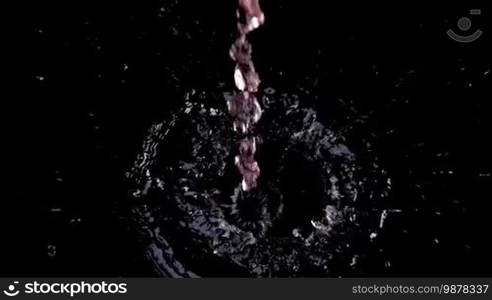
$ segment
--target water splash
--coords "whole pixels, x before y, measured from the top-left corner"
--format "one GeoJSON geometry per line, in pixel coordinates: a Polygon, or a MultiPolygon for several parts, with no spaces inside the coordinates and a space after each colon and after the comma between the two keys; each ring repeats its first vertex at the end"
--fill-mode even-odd
{"type": "Polygon", "coordinates": [[[230,56],[236,63],[234,74],[234,81],[238,91],[227,103],[229,112],[234,119],[233,123],[235,131],[239,130],[241,137],[239,144],[239,153],[235,158],[235,163],[243,178],[241,186],[244,191],[252,189],[257,186],[257,179],[260,173],[260,169],[254,157],[256,150],[256,138],[252,131],[252,125],[258,122],[262,113],[261,108],[257,99],[254,94],[258,89],[260,82],[259,76],[255,69],[252,59],[252,49],[251,45],[247,39],[247,35],[264,23],[264,15],[259,4],[259,0],[239,0],[237,12],[237,20],[238,35],[229,52],[230,56]]]}
{"type": "MultiPolygon", "coordinates": [[[[245,36],[265,21],[257,0],[240,0],[238,12],[238,36],[230,52],[236,64],[234,75],[237,91],[233,94],[220,88],[186,93],[184,105],[165,120],[151,127],[132,169],[127,175],[133,186],[130,197],[134,204],[132,215],[134,226],[145,247],[148,258],[162,275],[171,277],[250,276],[274,277],[283,276],[335,276],[360,273],[368,252],[372,249],[381,226],[380,213],[372,204],[387,196],[387,177],[378,165],[365,134],[356,133],[357,144],[348,137],[363,126],[363,122],[350,122],[349,126],[333,128],[319,120],[316,110],[306,104],[309,96],[282,92],[282,87],[268,88],[260,99],[265,111],[261,110],[256,94],[260,81],[251,59],[251,46],[245,36]],[[227,101],[228,112],[222,110],[216,94],[223,94],[227,101]],[[254,157],[255,152],[262,164],[262,180],[257,182],[260,171],[254,157]],[[228,122],[227,113],[233,117],[233,126],[228,122]],[[256,153],[256,144],[261,144],[261,152],[256,153]],[[262,132],[261,141],[254,130],[262,132]],[[244,178],[238,187],[240,174],[244,178]]],[[[302,90],[312,90],[313,86],[305,85],[302,90]]]]}

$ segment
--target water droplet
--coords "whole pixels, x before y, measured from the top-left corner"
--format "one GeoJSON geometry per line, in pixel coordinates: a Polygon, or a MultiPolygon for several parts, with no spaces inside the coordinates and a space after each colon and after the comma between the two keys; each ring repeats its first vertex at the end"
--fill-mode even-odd
{"type": "Polygon", "coordinates": [[[246,84],[242,73],[240,69],[238,68],[236,68],[234,74],[234,78],[236,86],[239,90],[244,91],[246,86],[246,84]]]}
{"type": "Polygon", "coordinates": [[[56,255],[57,251],[57,247],[54,245],[51,244],[47,246],[47,255],[51,257],[54,257],[56,255]]]}

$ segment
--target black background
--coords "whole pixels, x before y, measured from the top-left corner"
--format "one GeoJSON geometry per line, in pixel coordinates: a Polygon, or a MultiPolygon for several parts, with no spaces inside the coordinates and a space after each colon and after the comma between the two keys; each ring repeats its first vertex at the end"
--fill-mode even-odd
{"type": "MultiPolygon", "coordinates": [[[[194,89],[215,89],[221,85],[232,88],[232,64],[227,53],[235,32],[235,1],[51,1],[26,4],[18,22],[25,32],[19,33],[19,67],[23,81],[9,102],[7,134],[3,145],[13,153],[5,157],[8,168],[2,207],[3,238],[0,276],[153,276],[126,221],[127,185],[125,175],[140,149],[145,130],[152,124],[163,119],[169,110],[181,104],[184,92],[194,89]]],[[[292,93],[307,88],[312,96],[305,100],[316,106],[325,121],[335,126],[352,120],[343,117],[347,112],[342,103],[350,102],[360,116],[369,116],[368,126],[378,138],[376,150],[393,183],[390,204],[404,212],[388,219],[381,243],[392,267],[373,266],[365,276],[488,276],[492,274],[489,240],[492,160],[490,156],[491,68],[490,13],[486,7],[430,7],[426,4],[384,5],[372,6],[349,3],[342,7],[315,1],[263,1],[267,23],[252,37],[255,63],[265,86],[292,93]],[[456,29],[456,21],[472,8],[481,8],[484,15],[472,17],[473,30],[480,28],[486,33],[472,44],[459,44],[445,35],[446,29],[456,29]]]]}

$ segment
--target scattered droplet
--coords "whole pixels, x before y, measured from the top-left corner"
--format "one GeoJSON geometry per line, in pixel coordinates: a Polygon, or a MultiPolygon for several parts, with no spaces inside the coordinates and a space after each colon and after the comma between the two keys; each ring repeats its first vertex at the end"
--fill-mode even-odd
{"type": "Polygon", "coordinates": [[[47,246],[47,255],[51,257],[54,257],[56,255],[57,251],[57,247],[54,245],[51,244],[47,246]]]}
{"type": "Polygon", "coordinates": [[[387,210],[383,210],[381,214],[380,219],[379,228],[383,228],[385,219],[386,219],[388,215],[388,211],[387,210]]]}
{"type": "Polygon", "coordinates": [[[351,260],[350,265],[352,267],[354,267],[357,263],[358,259],[358,255],[354,255],[351,260]]]}
{"type": "Polygon", "coordinates": [[[82,218],[78,217],[74,217],[76,218],[71,218],[69,222],[71,224],[78,224],[82,222],[82,218]]]}
{"type": "Polygon", "coordinates": [[[386,268],[390,268],[391,267],[391,263],[388,259],[387,261],[385,261],[384,265],[386,268]]]}

